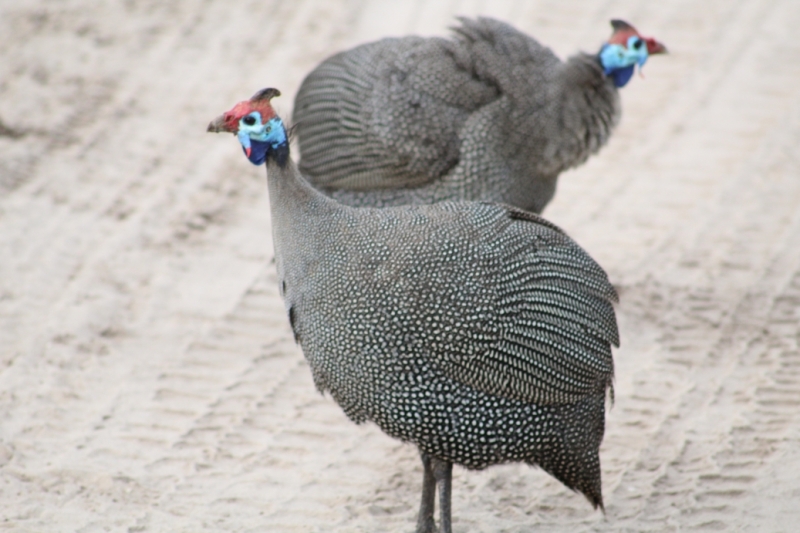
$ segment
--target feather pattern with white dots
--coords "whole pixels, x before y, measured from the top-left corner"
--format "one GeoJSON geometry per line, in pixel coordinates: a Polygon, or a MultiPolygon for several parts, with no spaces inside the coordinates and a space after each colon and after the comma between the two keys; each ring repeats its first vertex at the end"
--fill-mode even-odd
{"type": "Polygon", "coordinates": [[[560,229],[536,215],[501,204],[456,202],[382,209],[346,207],[313,190],[290,160],[285,168],[270,160],[268,170],[276,260],[280,283],[292,327],[311,368],[316,387],[331,394],[352,421],[372,421],[390,436],[414,443],[424,452],[475,470],[503,462],[522,461],[542,467],[571,488],[584,493],[595,506],[602,505],[598,449],[603,436],[606,394],[614,376],[611,346],[619,343],[613,304],[617,296],[602,269],[560,229]]]}
{"type": "Polygon", "coordinates": [[[295,99],[293,121],[301,154],[299,168],[315,187],[345,204],[356,206],[383,206],[426,203],[447,200],[485,200],[510,204],[539,213],[552,198],[559,173],[582,163],[606,143],[621,114],[618,90],[610,78],[606,76],[596,54],[579,53],[562,62],[550,49],[506,23],[483,17],[475,19],[461,18],[452,38],[412,36],[379,40],[334,55],[325,60],[304,79],[295,99]]]}

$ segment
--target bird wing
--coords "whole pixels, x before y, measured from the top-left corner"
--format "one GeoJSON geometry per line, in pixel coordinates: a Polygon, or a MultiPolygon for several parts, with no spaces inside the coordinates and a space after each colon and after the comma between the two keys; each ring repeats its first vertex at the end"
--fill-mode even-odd
{"type": "Polygon", "coordinates": [[[613,369],[611,345],[618,345],[618,331],[612,303],[617,296],[604,272],[579,246],[555,226],[533,214],[497,204],[465,202],[444,202],[403,209],[360,208],[342,210],[346,216],[326,220],[315,234],[331,236],[311,243],[293,242],[291,250],[311,254],[304,267],[295,269],[288,283],[289,300],[299,308],[292,327],[314,369],[319,388],[337,394],[381,379],[422,379],[432,370],[482,391],[502,397],[541,404],[571,403],[611,384],[613,369]]]}
{"type": "Polygon", "coordinates": [[[453,28],[455,39],[409,37],[386,39],[337,54],[324,61],[305,78],[296,97],[293,121],[296,125],[301,155],[300,169],[315,185],[330,188],[365,189],[422,185],[444,175],[458,163],[461,157],[463,126],[471,114],[506,94],[513,98],[527,98],[537,70],[559,62],[549,50],[507,24],[487,18],[460,19],[460,26],[453,28]]]}
{"type": "Polygon", "coordinates": [[[454,268],[447,270],[451,282],[434,291],[436,301],[425,304],[438,308],[438,335],[426,340],[427,356],[448,376],[485,392],[514,399],[543,404],[572,402],[596,391],[599,384],[610,386],[613,375],[611,346],[620,344],[613,303],[617,300],[616,292],[601,267],[560,229],[534,214],[513,208],[481,203],[462,219],[468,227],[454,243],[450,252],[445,241],[435,245],[456,260],[454,268]]]}

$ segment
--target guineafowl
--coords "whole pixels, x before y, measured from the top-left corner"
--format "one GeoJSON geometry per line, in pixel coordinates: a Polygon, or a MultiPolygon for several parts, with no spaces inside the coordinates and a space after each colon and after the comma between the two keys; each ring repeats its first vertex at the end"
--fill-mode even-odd
{"type": "Polygon", "coordinates": [[[561,230],[533,213],[495,203],[455,202],[382,208],[353,208],[336,202],[313,188],[302,176],[290,158],[286,129],[269,102],[279,91],[266,88],[213,121],[207,130],[237,134],[246,156],[256,165],[266,162],[278,280],[291,328],[309,363],[317,389],[329,393],[354,423],[375,422],[387,435],[415,444],[422,454],[424,478],[417,532],[434,532],[434,494],[439,486],[441,531],[450,532],[450,499],[452,464],[478,470],[499,463],[524,462],[541,467],[569,487],[584,494],[595,508],[603,506],[598,449],[604,433],[605,398],[613,377],[612,345],[619,345],[613,305],[617,295],[603,270],[561,230]]]}
{"type": "Polygon", "coordinates": [[[300,150],[299,170],[316,187],[343,203],[354,206],[385,206],[453,200],[498,201],[539,213],[554,195],[558,175],[566,169],[579,165],[606,143],[620,116],[618,88],[628,83],[636,65],[642,66],[650,55],[666,52],[666,48],[654,39],[641,37],[631,25],[619,20],[612,21],[614,33],[598,54],[579,53],[562,63],[551,50],[505,23],[489,18],[461,19],[453,39],[415,37],[389,38],[356,47],[326,59],[305,78],[295,99],[293,119],[300,150]]]}

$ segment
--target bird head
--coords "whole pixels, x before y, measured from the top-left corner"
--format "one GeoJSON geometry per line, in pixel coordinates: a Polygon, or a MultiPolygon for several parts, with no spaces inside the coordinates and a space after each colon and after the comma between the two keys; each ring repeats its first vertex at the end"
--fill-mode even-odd
{"type": "Polygon", "coordinates": [[[637,65],[641,68],[645,63],[650,55],[666,53],[667,49],[664,45],[653,38],[642,37],[633,26],[624,21],[615,19],[611,21],[613,33],[610,39],[600,48],[599,59],[606,75],[611,76],[617,88],[623,87],[630,79],[637,65]]]}
{"type": "Polygon", "coordinates": [[[259,91],[248,100],[237,103],[233,108],[218,117],[210,123],[207,132],[229,132],[236,135],[248,160],[255,165],[262,165],[272,153],[279,163],[282,167],[288,157],[288,142],[285,128],[282,122],[273,109],[270,102],[272,98],[280,95],[279,90],[272,88],[267,88],[259,91]]]}

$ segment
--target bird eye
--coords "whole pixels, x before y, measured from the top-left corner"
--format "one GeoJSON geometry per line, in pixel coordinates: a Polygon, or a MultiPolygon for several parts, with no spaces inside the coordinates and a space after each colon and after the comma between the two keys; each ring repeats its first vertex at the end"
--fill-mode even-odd
{"type": "Polygon", "coordinates": [[[253,126],[256,122],[256,119],[252,116],[248,116],[243,119],[243,121],[244,123],[249,126],[253,126]]]}
{"type": "Polygon", "coordinates": [[[640,49],[643,43],[644,42],[640,39],[637,39],[633,42],[632,47],[637,50],[640,49]]]}

